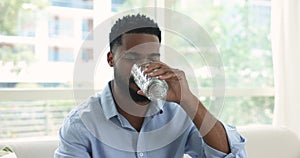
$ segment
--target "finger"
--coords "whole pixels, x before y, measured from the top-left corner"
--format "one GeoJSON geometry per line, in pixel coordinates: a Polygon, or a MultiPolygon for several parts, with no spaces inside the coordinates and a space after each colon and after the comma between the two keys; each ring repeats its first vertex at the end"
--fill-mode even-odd
{"type": "Polygon", "coordinates": [[[160,69],[155,69],[151,72],[148,73],[149,78],[150,77],[154,77],[162,75],[167,73],[171,71],[169,68],[158,68],[160,69]]]}
{"type": "Polygon", "coordinates": [[[144,72],[147,73],[154,71],[156,69],[158,69],[168,67],[166,65],[160,62],[152,62],[146,65],[146,70],[145,68],[144,72]]]}
{"type": "Polygon", "coordinates": [[[157,77],[159,78],[157,79],[163,80],[176,79],[177,79],[177,77],[175,73],[166,73],[157,77]]]}
{"type": "Polygon", "coordinates": [[[172,69],[172,71],[159,76],[158,78],[162,80],[177,79],[177,80],[181,79],[184,74],[181,70],[176,69],[172,69]]]}

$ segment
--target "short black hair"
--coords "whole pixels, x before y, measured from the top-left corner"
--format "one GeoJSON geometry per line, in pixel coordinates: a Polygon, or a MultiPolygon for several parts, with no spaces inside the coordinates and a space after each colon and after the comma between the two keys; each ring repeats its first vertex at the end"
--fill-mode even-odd
{"type": "Polygon", "coordinates": [[[122,45],[122,36],[123,34],[136,33],[144,33],[158,36],[159,42],[161,42],[161,31],[156,22],[155,21],[144,15],[138,14],[136,15],[129,15],[125,16],[120,19],[119,18],[113,26],[112,25],[111,31],[109,35],[110,46],[110,50],[112,53],[113,48],[116,46],[122,45]]]}

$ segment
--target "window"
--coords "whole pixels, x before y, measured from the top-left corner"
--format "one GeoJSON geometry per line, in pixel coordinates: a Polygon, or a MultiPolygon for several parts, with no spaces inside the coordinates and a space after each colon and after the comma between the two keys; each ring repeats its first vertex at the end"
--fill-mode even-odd
{"type": "Polygon", "coordinates": [[[93,20],[91,19],[83,19],[82,22],[82,38],[86,40],[91,40],[93,39],[92,35],[88,34],[93,31],[93,20]]]}
{"type": "Polygon", "coordinates": [[[81,50],[83,51],[81,59],[86,62],[87,62],[94,59],[93,50],[91,49],[85,49],[81,50]]]}
{"type": "MultiPolygon", "coordinates": [[[[51,1],[56,5],[41,4],[46,6],[40,10],[27,11],[22,7],[34,6],[39,4],[23,4],[16,16],[17,20],[13,24],[13,15],[6,17],[5,25],[11,25],[8,27],[0,27],[0,93],[1,98],[0,105],[0,118],[2,122],[0,126],[0,139],[43,136],[56,136],[58,129],[67,113],[73,108],[75,103],[71,100],[72,95],[66,96],[67,93],[72,94],[71,90],[66,90],[72,87],[72,76],[73,64],[76,53],[75,46],[80,45],[82,38],[92,27],[92,11],[86,10],[79,12],[82,8],[87,9],[92,7],[92,1],[81,1],[79,5],[76,1],[51,1]],[[81,9],[71,10],[77,7],[81,9]],[[58,99],[57,96],[64,96],[58,99]],[[64,5],[63,7],[58,5],[64,5]]],[[[10,14],[1,14],[5,16],[10,14]]]]}
{"type": "Polygon", "coordinates": [[[93,9],[93,1],[91,0],[49,0],[49,1],[53,7],[54,6],[65,7],[74,8],[89,9],[93,9]]]}
{"type": "MultiPolygon", "coordinates": [[[[194,0],[190,1],[178,0],[170,4],[173,9],[189,16],[203,27],[208,33],[218,49],[222,59],[225,72],[225,93],[224,104],[222,112],[218,114],[222,121],[232,124],[238,125],[257,124],[271,124],[272,122],[274,103],[274,95],[273,88],[274,84],[270,35],[270,1],[244,0],[231,1],[215,0],[194,0]],[[193,5],[198,3],[200,5],[193,5]]],[[[169,37],[168,44],[175,48],[182,51],[185,57],[192,65],[196,65],[195,72],[201,88],[211,88],[211,77],[203,60],[187,41],[171,33],[167,33],[166,36],[169,37]]],[[[213,98],[201,97],[208,105],[213,98]]],[[[202,96],[200,91],[199,97],[202,96]]]]}
{"type": "Polygon", "coordinates": [[[56,15],[55,16],[51,16],[51,18],[49,20],[49,37],[58,38],[72,38],[74,35],[74,23],[72,19],[70,18],[68,18],[61,16],[60,17],[56,15]]]}
{"type": "Polygon", "coordinates": [[[26,11],[22,11],[20,14],[20,19],[18,21],[17,31],[17,35],[22,36],[31,36],[31,37],[35,36],[36,22],[35,18],[36,19],[37,18],[34,12],[26,11]]]}
{"type": "Polygon", "coordinates": [[[73,54],[73,50],[71,49],[65,48],[51,47],[50,49],[49,47],[48,56],[48,61],[59,62],[57,61],[69,62],[73,62],[74,60],[73,54]]]}
{"type": "MultiPolygon", "coordinates": [[[[229,2],[222,0],[192,0],[188,1],[178,0],[164,2],[156,0],[151,1],[121,0],[102,1],[96,0],[49,0],[50,3],[40,10],[24,13],[18,12],[16,23],[10,23],[12,30],[0,28],[0,119],[6,123],[0,124],[0,139],[39,136],[56,136],[58,129],[67,113],[74,107],[73,92],[73,78],[74,64],[79,58],[82,63],[88,64],[96,60],[97,55],[95,49],[91,46],[93,42],[97,41],[97,37],[90,35],[99,22],[119,12],[138,7],[152,7],[156,6],[170,8],[191,18],[205,29],[219,50],[223,62],[226,78],[226,90],[223,109],[221,113],[215,114],[224,122],[236,125],[261,124],[271,124],[274,105],[272,58],[270,40],[270,1],[255,0],[237,0],[229,2]],[[87,44],[85,48],[80,48],[84,40],[87,44]]],[[[199,90],[199,98],[209,109],[214,107],[209,106],[214,99],[211,95],[212,77],[204,60],[200,58],[196,48],[185,39],[174,33],[166,31],[163,35],[164,44],[181,53],[177,58],[173,58],[169,63],[175,65],[183,65],[187,63],[193,66],[194,77],[188,77],[191,87],[199,90]]],[[[108,66],[104,55],[99,61],[95,76],[95,88],[100,90],[113,75],[112,70],[108,66]]],[[[188,25],[183,21],[177,21],[184,28],[188,25]]],[[[156,18],[156,13],[153,13],[152,17],[156,18]]],[[[193,30],[185,29],[192,32],[193,30]]]]}
{"type": "Polygon", "coordinates": [[[118,10],[118,8],[122,7],[122,6],[125,2],[125,0],[112,0],[112,4],[110,5],[112,5],[111,10],[113,12],[117,12],[118,10]]]}

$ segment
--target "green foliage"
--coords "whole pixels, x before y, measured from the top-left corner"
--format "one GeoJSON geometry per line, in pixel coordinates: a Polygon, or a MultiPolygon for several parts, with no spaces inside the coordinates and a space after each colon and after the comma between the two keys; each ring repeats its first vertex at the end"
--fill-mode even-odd
{"type": "Polygon", "coordinates": [[[274,97],[229,97],[225,98],[225,103],[223,107],[223,109],[219,118],[223,121],[230,124],[237,125],[262,124],[272,124],[273,113],[274,107],[274,97]]]}
{"type": "MultiPolygon", "coordinates": [[[[249,88],[270,87],[274,87],[272,59],[270,36],[270,7],[260,8],[252,5],[245,1],[245,3],[239,3],[231,1],[226,1],[226,4],[216,4],[211,0],[192,0],[183,2],[179,1],[173,6],[176,10],[192,18],[206,30],[219,50],[224,67],[225,73],[225,79],[226,83],[225,88],[249,88]],[[184,3],[186,7],[182,7],[182,3],[184,3]],[[195,5],[197,3],[200,5],[195,5]]],[[[274,105],[274,97],[224,97],[224,106],[221,115],[217,116],[224,122],[235,125],[260,124],[271,124],[274,105]]],[[[179,38],[174,37],[174,35],[167,39],[177,50],[182,50],[188,52],[192,45],[179,38]]],[[[205,59],[199,57],[199,55],[198,52],[187,54],[184,56],[196,67],[201,67],[205,66],[205,60],[209,61],[209,58],[205,59]]],[[[200,82],[200,87],[212,87],[211,78],[199,76],[195,79],[192,79],[191,87],[196,87],[196,80],[200,82]]],[[[202,101],[209,109],[211,99],[207,98],[202,101]]],[[[178,22],[178,23],[185,24],[185,22],[178,22]]],[[[181,27],[187,27],[186,24],[181,27]]]]}
{"type": "MultiPolygon", "coordinates": [[[[3,35],[9,35],[7,36],[17,35],[17,28],[19,24],[29,19],[28,23],[35,23],[34,18],[35,14],[44,7],[48,5],[48,3],[44,1],[38,0],[0,0],[0,34],[3,35]]],[[[11,62],[13,65],[11,72],[15,73],[19,73],[23,67],[22,63],[29,64],[34,60],[34,54],[33,50],[30,46],[22,45],[14,45],[2,43],[0,45],[0,62],[4,65],[11,62]]]]}
{"type": "Polygon", "coordinates": [[[239,6],[233,5],[232,7],[222,8],[222,12],[223,16],[220,18],[228,16],[230,18],[225,18],[221,20],[220,24],[213,29],[216,30],[221,30],[218,32],[212,32],[212,37],[216,41],[217,45],[219,45],[226,72],[227,82],[229,87],[262,87],[273,86],[273,79],[271,49],[270,40],[267,38],[269,34],[269,28],[270,26],[268,22],[264,23],[257,24],[251,19],[253,16],[248,3],[243,4],[245,5],[239,6]]]}
{"type": "Polygon", "coordinates": [[[0,34],[7,35],[15,35],[16,33],[16,28],[20,11],[24,11],[24,10],[33,12],[41,9],[45,7],[48,4],[44,1],[38,0],[1,0],[0,3],[0,34]]]}
{"type": "Polygon", "coordinates": [[[15,32],[16,20],[12,20],[17,18],[19,10],[22,8],[23,1],[17,0],[3,0],[1,1],[0,2],[0,28],[1,34],[4,34],[11,35],[15,32]]]}
{"type": "MultiPolygon", "coordinates": [[[[270,20],[267,16],[263,19],[259,19],[262,15],[258,14],[256,8],[248,3],[247,2],[239,4],[235,2],[229,2],[223,5],[215,5],[206,0],[207,1],[201,1],[202,6],[187,4],[188,8],[184,9],[180,9],[181,7],[177,6],[181,12],[187,14],[200,24],[208,33],[216,45],[220,52],[225,71],[226,79],[226,87],[272,87],[274,83],[273,82],[272,56],[271,51],[271,45],[269,37],[270,31],[270,20]]],[[[174,46],[189,47],[186,43],[185,45],[177,39],[173,40],[174,46]]],[[[197,53],[189,58],[193,60],[197,59],[197,53]]],[[[202,86],[209,86],[204,81],[202,86]]],[[[199,62],[195,62],[196,65],[201,66],[199,62]]],[[[265,8],[266,12],[268,15],[268,9],[265,8]]],[[[180,5],[179,3],[175,5],[180,5]]]]}
{"type": "Polygon", "coordinates": [[[23,45],[15,46],[3,45],[0,50],[0,59],[5,62],[9,62],[10,61],[16,64],[21,61],[23,61],[28,62],[28,63],[33,61],[33,58],[34,56],[32,48],[29,46],[23,45]]]}
{"type": "Polygon", "coordinates": [[[15,73],[19,73],[23,67],[25,65],[19,64],[22,63],[28,65],[34,61],[34,54],[33,50],[30,46],[22,45],[15,46],[13,45],[0,45],[0,60],[3,65],[4,65],[10,62],[13,64],[13,69],[12,67],[11,72],[15,73]]]}

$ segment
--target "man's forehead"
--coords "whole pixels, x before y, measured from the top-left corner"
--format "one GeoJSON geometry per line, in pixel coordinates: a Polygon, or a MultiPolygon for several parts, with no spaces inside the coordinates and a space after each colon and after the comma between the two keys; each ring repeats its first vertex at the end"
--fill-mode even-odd
{"type": "Polygon", "coordinates": [[[122,43],[123,49],[127,50],[130,49],[142,49],[154,47],[155,48],[159,48],[160,45],[158,37],[155,35],[143,33],[130,33],[128,34],[124,34],[122,37],[122,43]]]}

